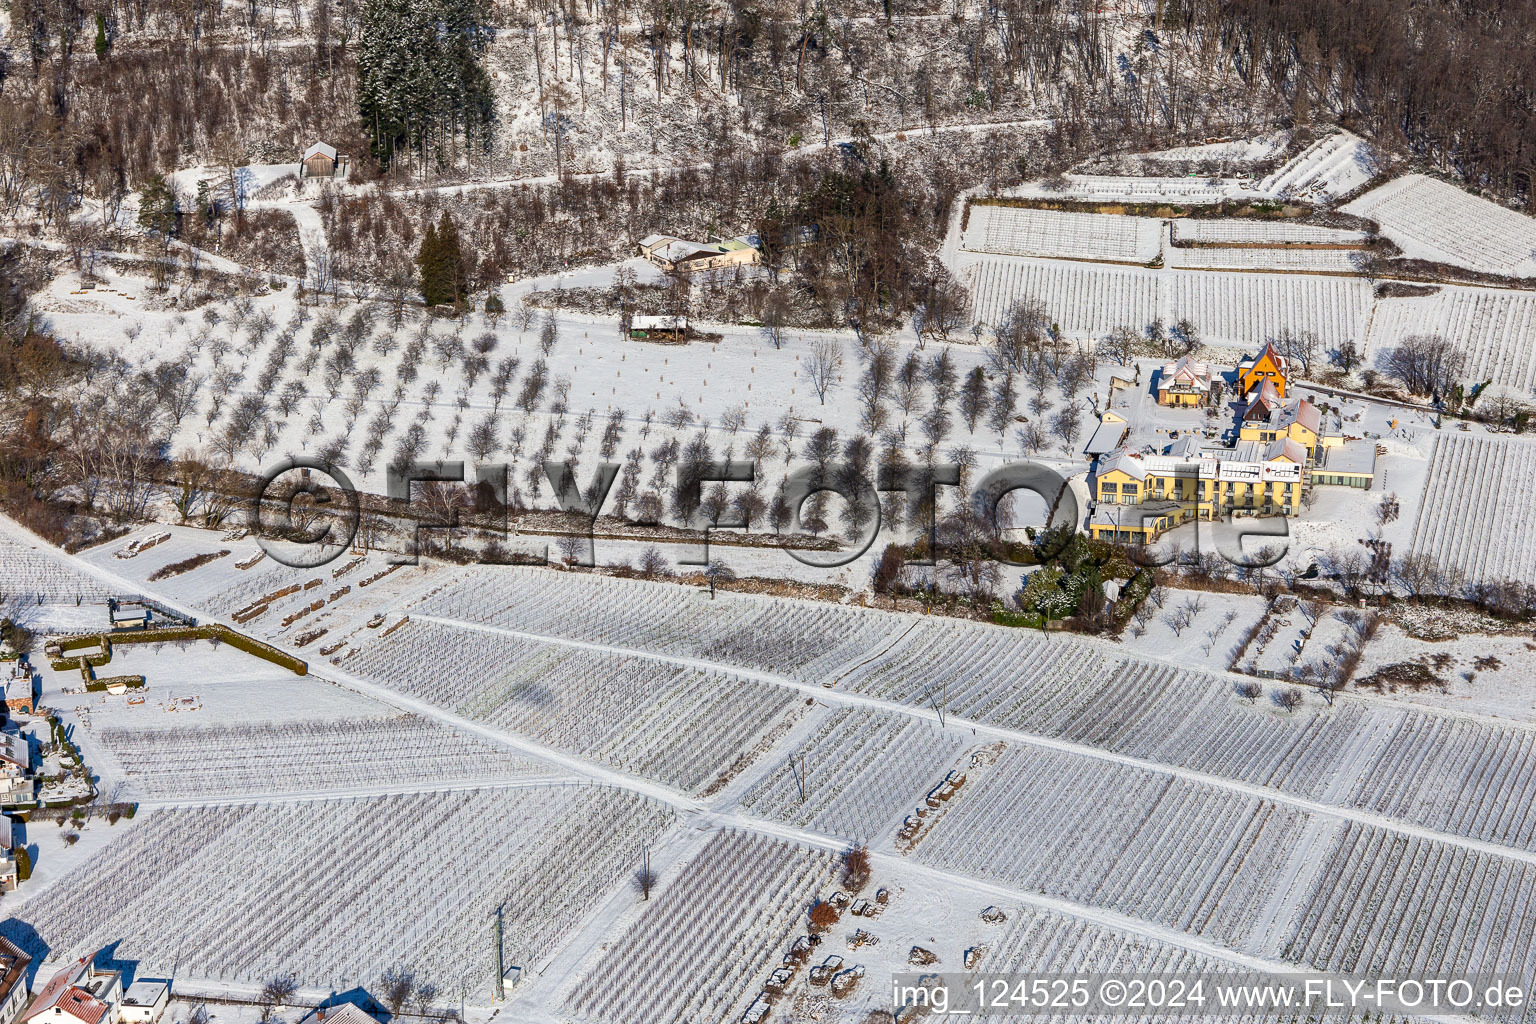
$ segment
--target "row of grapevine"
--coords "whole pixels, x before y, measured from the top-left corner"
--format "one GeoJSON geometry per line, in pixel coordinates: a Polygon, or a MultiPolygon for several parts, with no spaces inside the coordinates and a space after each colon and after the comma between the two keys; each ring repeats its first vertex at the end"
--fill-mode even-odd
{"type": "Polygon", "coordinates": [[[0,924],[0,931],[37,956],[46,948],[84,953],[114,943],[117,957],[139,961],[141,974],[253,984],[293,971],[302,985],[346,990],[394,965],[407,966],[446,993],[464,983],[483,997],[491,978],[489,937],[496,908],[502,908],[505,963],[509,966],[543,964],[605,894],[639,862],[640,853],[671,820],[670,810],[632,794],[598,787],[557,786],[161,810],[142,813],[128,831],[26,905],[24,917],[0,924]]]}
{"type": "Polygon", "coordinates": [[[1001,323],[1013,303],[1033,300],[1042,303],[1049,318],[1067,334],[1080,337],[1101,335],[1122,324],[1140,330],[1160,315],[1157,272],[1133,267],[1113,268],[1066,262],[1043,262],[1003,256],[987,256],[969,260],[964,274],[972,295],[974,320],[991,326],[1001,323]]]}
{"type": "Polygon", "coordinates": [[[413,620],[387,637],[376,638],[348,665],[351,670],[406,693],[544,744],[692,793],[706,794],[717,790],[804,709],[789,690],[769,684],[680,666],[637,655],[607,653],[540,642],[525,641],[459,627],[413,620]]]}
{"type": "Polygon", "coordinates": [[[1358,245],[1367,239],[1367,232],[1323,227],[1267,219],[1205,218],[1178,218],[1171,222],[1173,240],[1177,241],[1221,245],[1284,245],[1311,244],[1358,245]]]}
{"type": "MultiPolygon", "coordinates": [[[[1110,1016],[1054,1014],[1035,1018],[1066,1022],[1111,1020],[1119,1024],[1203,1024],[1213,1019],[1216,984],[1252,979],[1254,975],[1240,974],[1237,966],[1169,943],[1046,910],[1018,906],[1005,911],[1009,916],[996,937],[987,936],[986,953],[977,966],[978,976],[1011,975],[1026,978],[1047,974],[1086,978],[1096,975],[1204,979],[1206,1003],[1182,1009],[1164,1008],[1138,1015],[1123,1009],[1110,1016]]],[[[1236,1024],[1295,1021],[1295,1010],[1221,1010],[1221,1019],[1236,1024]]],[[[984,1024],[1014,1024],[1021,1019],[1016,1007],[966,1018],[984,1024]]],[[[1362,1011],[1352,1015],[1337,1009],[1320,1018],[1336,1022],[1377,1020],[1378,1015],[1362,1011]]]]}
{"type": "Polygon", "coordinates": [[[1313,332],[1328,349],[1346,341],[1360,343],[1372,298],[1372,287],[1362,280],[1329,276],[1219,273],[1169,271],[1165,276],[1168,283],[1165,301],[1168,321],[1190,320],[1206,342],[1255,349],[1286,332],[1313,332]]]}
{"type": "Polygon", "coordinates": [[[1078,743],[1318,801],[1338,792],[1341,805],[1371,810],[1464,836],[1536,850],[1536,804],[1499,798],[1501,784],[1514,785],[1528,752],[1536,748],[1536,732],[1516,725],[1470,725],[1437,713],[1358,701],[1308,704],[1293,714],[1279,715],[1266,705],[1244,705],[1223,677],[1132,659],[1111,663],[1094,649],[1067,638],[1046,639],[949,620],[925,620],[887,653],[843,679],[839,687],[916,707],[944,706],[949,715],[1078,743]],[[1422,762],[1433,751],[1434,771],[1426,774],[1404,767],[1422,762]],[[1359,772],[1359,782],[1340,790],[1337,784],[1345,772],[1359,772]],[[1421,742],[1424,735],[1458,738],[1449,744],[1421,742]]]}
{"type": "Polygon", "coordinates": [[[94,602],[104,600],[110,592],[100,581],[73,568],[62,558],[20,539],[14,539],[0,531],[0,608],[12,602],[73,605],[81,601],[94,602]]]}
{"type": "MultiPolygon", "coordinates": [[[[1488,977],[1530,978],[1536,970],[1536,946],[1532,910],[1536,903],[1536,868],[1521,862],[1353,823],[1344,829],[1323,870],[1323,880],[1297,916],[1285,956],[1306,966],[1374,977],[1488,977]]],[[[1486,1007],[1487,1019],[1517,1021],[1532,1017],[1527,1006],[1501,1011],[1486,1007]]]]}
{"type": "Polygon", "coordinates": [[[1294,809],[1131,766],[1085,761],[1075,755],[1011,746],[976,788],[953,799],[915,853],[926,864],[1145,919],[1239,947],[1245,942],[1301,832],[1308,816],[1294,809]]]}
{"type": "Polygon", "coordinates": [[[1350,805],[1421,824],[1438,831],[1485,840],[1520,849],[1536,851],[1536,733],[1503,728],[1490,723],[1414,711],[1402,715],[1384,756],[1370,763],[1346,798],[1350,805]]]}
{"type": "Polygon", "coordinates": [[[1342,274],[1354,274],[1358,272],[1359,251],[1324,249],[1283,249],[1254,247],[1224,246],[1191,248],[1169,247],[1166,256],[1166,265],[1172,269],[1342,274]]]}
{"type": "MultiPolygon", "coordinates": [[[[1120,325],[1142,330],[1159,316],[1169,323],[1188,318],[1206,342],[1256,348],[1286,332],[1313,331],[1325,344],[1334,345],[1348,339],[1360,344],[1373,292],[1364,280],[1341,276],[1107,268],[988,255],[969,262],[965,272],[973,298],[973,315],[978,322],[997,325],[1014,301],[1040,300],[1049,317],[1072,336],[1102,336],[1120,325]]],[[[1182,250],[1178,259],[1201,260],[1208,251],[1213,261],[1222,259],[1222,250],[1182,250]]],[[[1348,255],[1323,252],[1297,255],[1304,264],[1314,256],[1325,261],[1348,255]]],[[[1320,269],[1315,259],[1303,269],[1320,269]]]]}
{"type": "MultiPolygon", "coordinates": [[[[1441,759],[1436,793],[1409,799],[1390,795],[1395,766],[1415,757],[1416,735],[1449,720],[1433,711],[1412,712],[1428,719],[1417,724],[1401,706],[1355,700],[1309,701],[1290,715],[1238,698],[1225,677],[1116,655],[1091,642],[935,617],[918,617],[765,598],[721,598],[719,622],[695,611],[712,605],[675,586],[520,569],[505,584],[516,591],[515,603],[497,609],[506,596],[475,572],[429,601],[431,606],[528,628],[653,644],[680,658],[703,658],[746,671],[783,672],[783,647],[799,644],[820,609],[842,640],[824,644],[836,652],[796,670],[799,677],[877,700],[1088,746],[1300,797],[1374,810],[1462,835],[1532,849],[1536,815],[1517,804],[1493,809],[1486,765],[1463,757],[1441,759]],[[666,624],[700,623],[701,640],[675,634],[666,624]],[[751,642],[724,644],[710,630],[720,628],[751,642]],[[788,622],[791,636],[777,637],[775,622],[788,622]],[[614,596],[604,598],[602,585],[614,582],[614,596]],[[856,638],[860,654],[842,648],[856,638]]],[[[359,658],[386,656],[402,662],[391,683],[447,706],[564,744],[523,716],[515,687],[545,687],[558,699],[595,700],[577,665],[600,664],[615,688],[634,671],[624,659],[453,631],[413,654],[366,653],[359,658]],[[444,698],[438,690],[467,686],[473,694],[516,664],[526,667],[500,680],[480,708],[458,691],[444,698]],[[439,651],[445,671],[424,675],[408,667],[429,648],[439,651]]],[[[823,792],[813,789],[802,809],[794,777],[781,765],[760,795],[771,816],[807,825],[815,818],[837,835],[874,836],[896,794],[874,800],[869,818],[851,815],[841,803],[822,807],[823,792]]],[[[1511,723],[1487,727],[1477,744],[1488,750],[1525,751],[1536,733],[1511,723]]],[[[812,739],[807,774],[830,766],[863,726],[812,739]]],[[[643,661],[645,686],[660,675],[698,671],[643,661]]],[[[643,690],[624,690],[623,701],[639,706],[650,699],[643,690]]],[[[609,751],[612,740],[583,731],[584,741],[609,751]]],[[[1536,560],[1536,539],[1531,539],[1525,557],[1536,560]]],[[[637,717],[626,711],[612,713],[624,723],[637,717]]],[[[413,622],[397,636],[428,628],[413,622]]]]}
{"type": "Polygon", "coordinates": [[[1519,214],[1440,180],[1417,174],[1404,176],[1375,189],[1342,208],[1345,212],[1377,221],[1383,233],[1412,256],[1418,256],[1493,274],[1527,276],[1536,273],[1536,219],[1519,214]]]}
{"type": "Polygon", "coordinates": [[[1443,567],[1460,571],[1470,581],[1527,579],[1532,565],[1536,565],[1536,536],[1529,528],[1526,512],[1531,494],[1536,491],[1536,446],[1517,440],[1470,434],[1445,433],[1437,438],[1413,535],[1413,551],[1433,558],[1443,567]]]}
{"type": "Polygon", "coordinates": [[[703,658],[819,682],[826,673],[878,646],[901,625],[895,620],[823,603],[781,600],[737,594],[722,594],[716,601],[695,590],[638,581],[586,575],[557,576],[544,570],[499,567],[475,569],[416,606],[423,613],[515,630],[684,657],[703,658]]]}
{"type": "Polygon", "coordinates": [[[1376,359],[1411,335],[1438,334],[1453,342],[1465,358],[1463,378],[1470,382],[1490,381],[1525,393],[1536,387],[1536,294],[1500,289],[1444,287],[1435,295],[1382,299],[1376,304],[1367,341],[1367,353],[1376,359]]]}
{"type": "Polygon", "coordinates": [[[1146,263],[1155,258],[1160,248],[1161,221],[1153,218],[1067,212],[999,206],[977,203],[969,208],[967,225],[962,245],[966,250],[1008,255],[1046,257],[1137,263],[1146,263]]]}
{"type": "Polygon", "coordinates": [[[276,724],[223,725],[176,729],[104,729],[95,736],[141,792],[150,799],[193,799],[251,794],[320,793],[352,787],[551,776],[548,766],[499,749],[432,721],[413,716],[328,721],[301,720],[276,724]]]}
{"type": "Polygon", "coordinates": [[[770,967],[775,967],[807,909],[832,878],[832,855],[761,835],[731,831],[717,834],[680,874],[688,884],[666,884],[628,932],[611,943],[600,961],[582,977],[568,997],[566,1011],[583,1018],[628,1024],[717,1024],[739,1020],[744,1009],[756,998],[770,967]]]}
{"type": "Polygon", "coordinates": [[[893,826],[953,764],[969,736],[893,712],[864,708],[841,708],[830,713],[814,734],[789,752],[790,760],[764,775],[740,802],[744,810],[847,841],[869,843],[893,826]]]}

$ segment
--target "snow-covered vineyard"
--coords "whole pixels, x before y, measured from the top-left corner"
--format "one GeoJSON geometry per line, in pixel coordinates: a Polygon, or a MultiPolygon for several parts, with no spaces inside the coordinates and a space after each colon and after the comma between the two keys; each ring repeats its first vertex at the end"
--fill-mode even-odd
{"type": "MultiPolygon", "coordinates": [[[[1425,285],[1432,294],[1412,297],[1375,293],[1372,275],[1393,273],[1373,266],[1367,231],[1274,220],[1202,217],[1161,220],[1143,216],[1034,209],[1012,197],[979,197],[969,205],[950,263],[972,294],[974,320],[987,326],[1001,324],[1015,303],[1038,301],[1059,329],[1077,340],[1100,339],[1119,326],[1141,331],[1159,317],[1167,324],[1188,320],[1205,344],[1254,350],[1285,334],[1313,333],[1328,353],[1350,343],[1370,366],[1410,336],[1434,333],[1449,338],[1466,360],[1459,376],[1470,384],[1489,381],[1527,394],[1536,372],[1536,297],[1527,291],[1462,285],[1425,285]]],[[[1536,221],[1434,179],[1411,174],[1393,181],[1344,206],[1342,211],[1375,221],[1405,256],[1513,278],[1536,276],[1536,221]]],[[[1027,201],[1077,200],[1110,202],[1093,187],[1073,179],[1063,196],[1027,196],[1027,201]]],[[[1333,194],[1326,190],[1305,200],[1317,205],[1333,194]]],[[[1162,202],[1189,201],[1188,197],[1164,196],[1162,202]]]]}
{"type": "MultiPolygon", "coordinates": [[[[292,711],[259,719],[220,703],[147,725],[129,709],[92,711],[80,727],[84,749],[147,799],[136,817],[24,904],[17,939],[69,950],[120,939],[119,954],[190,980],[253,985],[281,968],[322,989],[406,960],[443,989],[489,999],[489,936],[500,907],[504,962],[524,979],[509,996],[530,1021],[739,1020],[806,932],[808,908],[843,888],[835,856],[851,842],[868,844],[873,881],[842,912],[859,944],[821,943],[802,967],[838,976],[844,1015],[881,1004],[884,972],[906,969],[910,947],[932,948],[942,964],[1070,970],[1088,965],[1228,971],[1306,967],[1438,970],[1536,966],[1512,929],[1536,884],[1536,729],[1346,693],[1288,712],[1240,697],[1224,675],[1177,667],[1089,639],[850,607],[547,569],[427,565],[391,570],[379,555],[303,571],[255,562],[236,553],[165,580],[192,612],[230,616],[287,587],[323,595],[323,610],[283,626],[284,596],[248,628],[284,646],[323,622],[325,638],[304,647],[311,674],[283,680],[292,711]],[[284,906],[278,933],[228,918],[235,906],[284,906]],[[650,899],[635,898],[636,870],[656,872],[650,899]],[[1400,875],[1410,861],[1437,885],[1411,885],[1400,875]]],[[[186,549],[116,558],[125,541],[95,552],[78,572],[157,593],[147,578],[186,549]]]]}
{"type": "MultiPolygon", "coordinates": [[[[374,976],[378,962],[411,962],[445,987],[469,979],[482,997],[488,981],[489,924],[500,905],[515,923],[504,932],[511,963],[541,963],[629,870],[641,848],[668,825],[668,809],[628,793],[594,786],[553,786],[363,798],[176,808],[143,813],[114,844],[27,906],[26,922],[51,945],[86,949],[124,940],[118,953],[141,960],[142,969],[189,977],[258,984],[280,971],[294,971],[306,987],[350,988],[357,978],[374,976]]],[[[36,948],[37,940],[0,924],[24,948],[36,948]]]]}
{"type": "MultiPolygon", "coordinates": [[[[1032,299],[1042,302],[1048,316],[1069,336],[1097,338],[1122,325],[1140,331],[1158,317],[1170,324],[1188,318],[1208,344],[1256,349],[1284,331],[1310,331],[1322,338],[1362,343],[1372,302],[1370,285],[1356,278],[1315,274],[1270,274],[1099,267],[1062,261],[1040,261],[1014,257],[964,254],[960,259],[963,277],[974,292],[975,318],[986,324],[1000,323],[1012,304],[1032,299]]],[[[1174,266],[1230,263],[1233,268],[1261,269],[1274,261],[1295,261],[1312,270],[1348,257],[1348,253],[1310,250],[1292,252],[1263,249],[1182,249],[1171,259],[1174,266]]]]}
{"type": "MultiPolygon", "coordinates": [[[[648,258],[494,285],[453,316],[422,314],[372,293],[318,295],[275,277],[190,308],[66,267],[45,291],[53,331],[121,358],[167,420],[161,476],[138,499],[159,518],[112,514],[110,483],[72,484],[101,507],[93,545],[66,556],[0,517],[0,605],[7,633],[52,655],[1,666],[41,805],[17,824],[15,848],[43,851],[0,917],[0,933],[42,963],[101,950],[202,995],[244,1000],[291,971],[306,1007],[406,966],[432,991],[412,1008],[423,1020],[460,1007],[471,1024],[906,1024],[919,1014],[892,1012],[892,975],[987,971],[1536,976],[1536,712],[1530,700],[1531,625],[1484,600],[1531,578],[1536,455],[1523,418],[1475,419],[1536,390],[1536,291],[1536,221],[1390,162],[1347,131],[1293,144],[1290,131],[1259,140],[1201,139],[1144,160],[1148,177],[1074,173],[961,198],[922,298],[877,330],[793,328],[765,267],[748,263],[700,283],[694,297],[752,290],[756,306],[676,332],[618,316],[681,294],[648,258]],[[1079,517],[1069,555],[1002,560],[983,586],[966,577],[968,549],[911,546],[915,502],[887,487],[874,511],[847,500],[810,526],[789,512],[783,482],[803,468],[849,476],[954,461],[969,487],[995,467],[1027,457],[1060,472],[1079,517]],[[209,482],[210,466],[260,472],[291,456],[312,457],[380,493],[390,466],[443,458],[485,471],[489,488],[417,488],[411,510],[374,501],[329,564],[295,568],[209,482]],[[1208,466],[1228,495],[1166,537],[1122,528],[1208,466]],[[616,471],[586,554],[547,474],[563,462],[584,489],[598,463],[616,471]],[[1281,562],[1228,568],[1216,558],[1246,512],[1286,527],[1281,562]],[[1409,337],[1440,333],[1466,364],[1421,390],[1389,358],[1409,337]],[[1019,303],[1038,302],[1060,335],[1010,351],[1005,322],[1019,303]],[[680,472],[724,461],[751,464],[756,479],[690,489],[680,472]],[[1282,469],[1299,485],[1280,510],[1232,493],[1282,469]],[[873,519],[884,531],[843,566],[806,564],[873,519]],[[194,622],[201,628],[84,642],[121,621],[125,630],[194,622]],[[407,555],[414,516],[450,546],[407,555]],[[1157,573],[1135,567],[1147,549],[1186,556],[1157,573]],[[683,530],[707,519],[722,531],[704,545],[683,530]]],[[[936,498],[946,544],[969,531],[1025,545],[1054,514],[974,525],[953,489],[936,498]]],[[[1536,1008],[1506,1005],[1477,1019],[1536,1023],[1536,1008]]],[[[1296,1024],[1289,1012],[1232,1019],[1296,1024]]]]}
{"type": "Polygon", "coordinates": [[[1425,489],[1425,495],[1413,533],[1413,549],[1464,575],[1471,582],[1529,578],[1531,567],[1536,565],[1536,539],[1529,530],[1531,493],[1536,486],[1536,446],[1522,440],[1445,433],[1437,439],[1425,489]]]}
{"type": "Polygon", "coordinates": [[[373,786],[441,785],[546,778],[553,774],[547,766],[516,756],[434,722],[410,716],[395,718],[208,727],[175,730],[107,728],[99,733],[99,740],[146,798],[171,800],[291,793],[316,793],[373,786]]]}
{"type": "Polygon", "coordinates": [[[1342,211],[1378,221],[1384,233],[1410,255],[1495,274],[1517,277],[1536,276],[1536,220],[1485,201],[1443,181],[1421,175],[1404,175],[1344,206],[1342,211]]]}

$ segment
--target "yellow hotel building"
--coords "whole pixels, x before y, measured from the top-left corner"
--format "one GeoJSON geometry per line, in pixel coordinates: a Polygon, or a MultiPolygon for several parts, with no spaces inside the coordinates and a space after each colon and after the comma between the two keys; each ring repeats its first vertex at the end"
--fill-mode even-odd
{"type": "Polygon", "coordinates": [[[1303,445],[1286,437],[1267,442],[1241,441],[1232,448],[1217,446],[1202,447],[1190,438],[1171,446],[1164,455],[1148,455],[1121,449],[1104,457],[1092,483],[1097,506],[1088,523],[1093,538],[1129,543],[1149,543],[1166,530],[1197,518],[1209,520],[1215,515],[1297,515],[1300,509],[1308,452],[1303,445]]]}

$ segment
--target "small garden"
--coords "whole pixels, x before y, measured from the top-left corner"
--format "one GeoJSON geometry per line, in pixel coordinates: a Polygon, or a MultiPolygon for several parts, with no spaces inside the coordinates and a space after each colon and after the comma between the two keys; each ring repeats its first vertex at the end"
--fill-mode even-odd
{"type": "Polygon", "coordinates": [[[1025,577],[1021,589],[1012,597],[1013,610],[998,602],[993,606],[993,621],[1005,625],[1044,628],[1053,623],[1088,633],[1119,632],[1155,585],[1155,570],[1135,564],[1123,546],[1058,529],[1034,535],[1032,554],[1041,566],[1025,577]],[[1106,590],[1117,595],[1112,600],[1106,590]],[[1117,587],[1104,587],[1112,581],[1117,587]]]}

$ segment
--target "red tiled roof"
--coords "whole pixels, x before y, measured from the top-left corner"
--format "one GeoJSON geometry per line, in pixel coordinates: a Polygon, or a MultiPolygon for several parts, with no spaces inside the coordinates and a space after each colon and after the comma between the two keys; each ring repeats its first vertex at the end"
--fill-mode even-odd
{"type": "Polygon", "coordinates": [[[98,1024],[108,1012],[108,1005],[78,987],[70,987],[60,995],[56,1008],[88,1024],[98,1024]]]}

